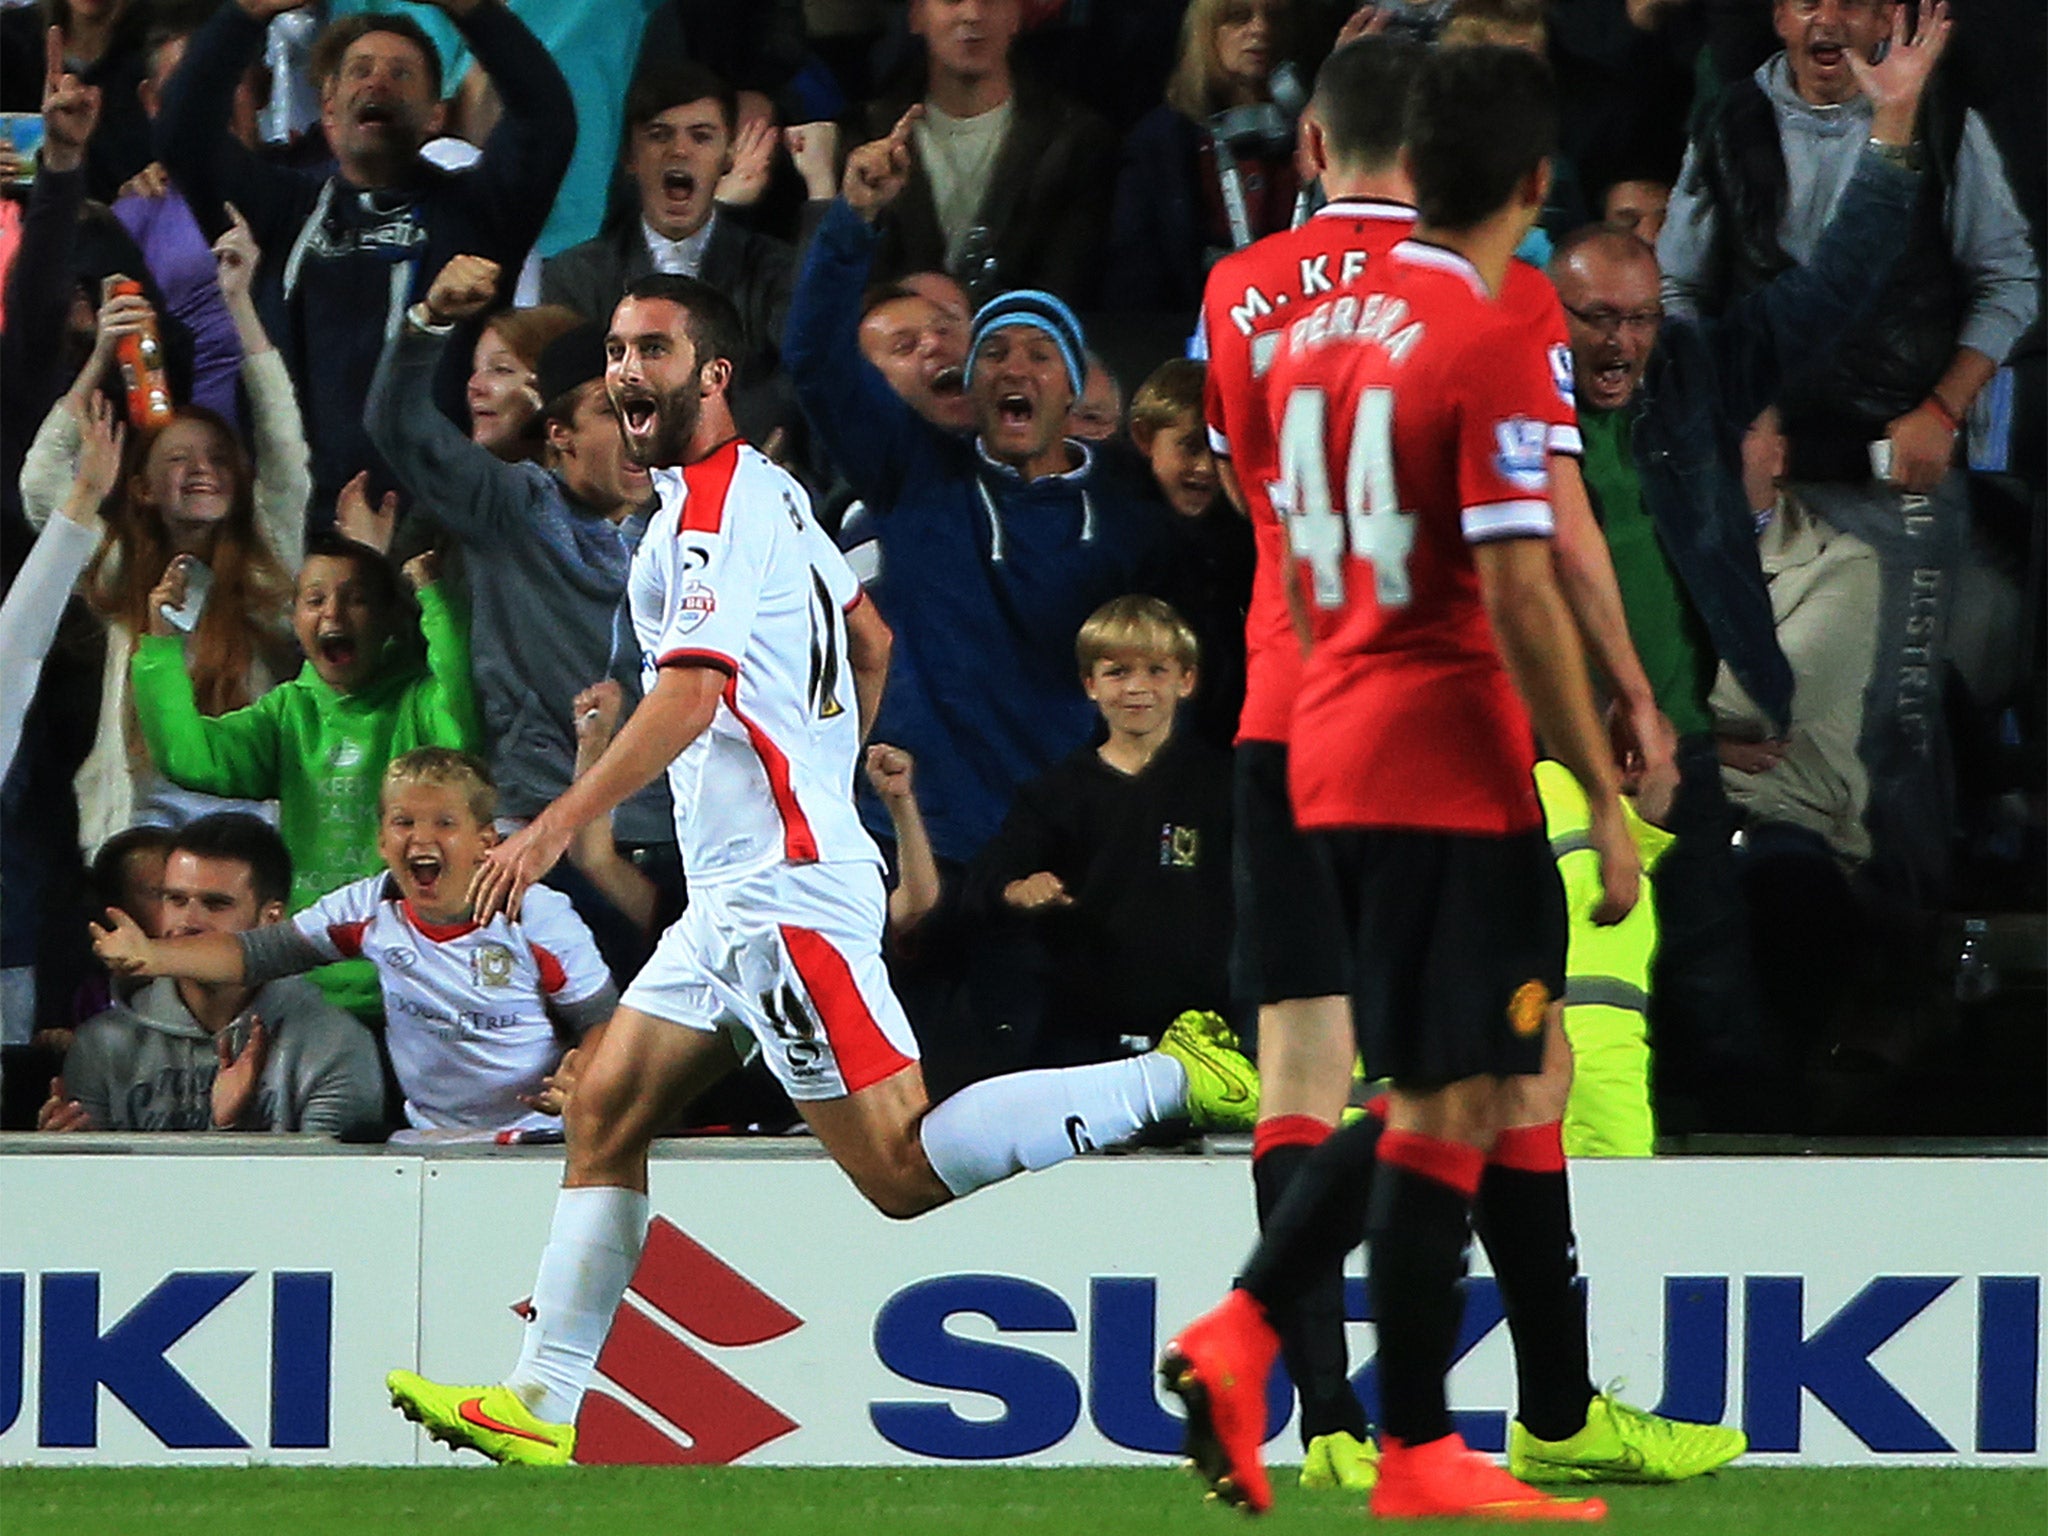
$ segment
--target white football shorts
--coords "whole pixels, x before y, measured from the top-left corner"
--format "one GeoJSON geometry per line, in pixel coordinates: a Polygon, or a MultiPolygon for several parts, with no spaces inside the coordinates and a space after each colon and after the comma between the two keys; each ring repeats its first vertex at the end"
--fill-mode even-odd
{"type": "Polygon", "coordinates": [[[888,1077],[919,1058],[918,1047],[880,956],[887,897],[877,865],[849,863],[781,865],[734,882],[690,889],[688,907],[659,939],[654,953],[621,998],[621,1004],[686,1028],[727,1032],[743,1062],[759,1051],[793,1101],[841,1098],[888,1077]]]}

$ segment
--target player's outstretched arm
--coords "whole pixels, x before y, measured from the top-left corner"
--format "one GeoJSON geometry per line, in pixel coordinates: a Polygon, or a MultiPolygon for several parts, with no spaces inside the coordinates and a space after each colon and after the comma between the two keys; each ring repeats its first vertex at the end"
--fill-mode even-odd
{"type": "Polygon", "coordinates": [[[95,953],[114,974],[137,977],[171,976],[211,984],[235,984],[245,980],[244,956],[238,934],[212,933],[173,939],[150,939],[124,911],[110,907],[106,913],[108,925],[90,924],[95,953]]]}
{"type": "Polygon", "coordinates": [[[501,911],[517,918],[524,892],[555,866],[580,826],[610,811],[657,776],[711,724],[728,674],[713,665],[692,664],[661,667],[655,684],[597,763],[519,833],[485,852],[469,891],[475,920],[483,923],[501,911]]]}
{"type": "Polygon", "coordinates": [[[1593,661],[1607,679],[1620,706],[1625,734],[1642,761],[1637,810],[1649,820],[1661,825],[1667,817],[1677,788],[1676,734],[1659,709],[1628,630],[1626,616],[1607,544],[1595,517],[1576,460],[1567,455],[1551,455],[1551,487],[1555,526],[1553,553],[1559,583],[1593,661]]]}
{"type": "Polygon", "coordinates": [[[1555,577],[1552,552],[1548,539],[1502,539],[1471,546],[1483,599],[1505,663],[1546,751],[1573,773],[1587,794],[1590,812],[1589,837],[1601,862],[1603,897],[1593,916],[1602,925],[1619,922],[1633,908],[1639,892],[1640,860],[1621,813],[1617,774],[1606,736],[1595,713],[1579,638],[1555,577]]]}

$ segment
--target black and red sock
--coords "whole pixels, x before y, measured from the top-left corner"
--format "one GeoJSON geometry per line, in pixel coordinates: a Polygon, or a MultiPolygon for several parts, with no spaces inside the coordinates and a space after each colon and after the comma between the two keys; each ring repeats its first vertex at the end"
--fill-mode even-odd
{"type": "Polygon", "coordinates": [[[1451,1433],[1445,1381],[1464,1305],[1457,1283],[1464,1270],[1473,1202],[1486,1166],[1484,1154],[1472,1147],[1404,1130],[1389,1129],[1379,1138],[1378,1167],[1369,1221],[1369,1279],[1375,1304],[1382,1429],[1405,1445],[1424,1445],[1451,1433]]]}
{"type": "MultiPolygon", "coordinates": [[[[1280,1336],[1283,1355],[1300,1400],[1299,1432],[1304,1446],[1318,1436],[1345,1431],[1362,1440],[1366,1433],[1365,1414],[1348,1378],[1342,1258],[1303,1280],[1282,1305],[1269,1309],[1269,1317],[1280,1336]]],[[[1335,1128],[1314,1116],[1292,1115],[1261,1120],[1254,1130],[1253,1174],[1257,1207],[1262,1232],[1282,1205],[1285,1194],[1316,1149],[1330,1138],[1335,1128]]]]}
{"type": "Polygon", "coordinates": [[[1303,1159],[1270,1217],[1263,1219],[1261,1238],[1238,1283],[1270,1310],[1288,1307],[1300,1286],[1314,1275],[1340,1270],[1347,1254],[1364,1240],[1377,1144],[1384,1126],[1384,1107],[1332,1132],[1303,1159]]]}
{"type": "Polygon", "coordinates": [[[1493,1265],[1514,1346],[1518,1386],[1518,1419],[1538,1439],[1566,1440],[1584,1426],[1592,1397],[1584,1301],[1577,1287],[1578,1266],[1559,1122],[1502,1131],[1487,1162],[1474,1210],[1474,1225],[1493,1265]]]}

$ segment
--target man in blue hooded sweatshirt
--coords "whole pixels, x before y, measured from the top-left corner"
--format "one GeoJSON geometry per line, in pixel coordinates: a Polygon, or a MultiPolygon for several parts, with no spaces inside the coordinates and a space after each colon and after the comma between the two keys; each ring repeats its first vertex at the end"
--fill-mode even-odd
{"type": "MultiPolygon", "coordinates": [[[[917,416],[859,351],[858,328],[876,240],[873,221],[903,189],[911,167],[914,106],[887,136],[855,151],[806,256],[790,309],[783,359],[819,440],[864,502],[874,536],[867,588],[896,635],[891,669],[874,737],[911,750],[919,765],[919,798],[939,859],[964,864],[997,829],[1018,787],[1088,742],[1095,720],[1070,664],[1072,637],[1088,614],[1109,598],[1153,586],[1164,537],[1132,482],[1063,430],[1067,412],[1085,377],[1084,342],[1079,322],[1058,298],[1032,289],[999,295],[974,317],[965,380],[975,422],[973,436],[950,435],[917,416]]],[[[863,804],[868,827],[886,840],[891,826],[877,801],[863,804]]]]}

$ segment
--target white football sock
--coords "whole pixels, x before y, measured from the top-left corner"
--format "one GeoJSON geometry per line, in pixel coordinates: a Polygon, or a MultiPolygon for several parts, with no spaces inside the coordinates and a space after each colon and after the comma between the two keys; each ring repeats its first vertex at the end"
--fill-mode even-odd
{"type": "Polygon", "coordinates": [[[1184,1067],[1172,1058],[1154,1052],[1122,1060],[1078,1067],[1020,1072],[972,1083],[929,1111],[919,1133],[929,1162],[947,1188],[957,1197],[1022,1171],[1046,1168],[1082,1151],[1122,1143],[1143,1127],[1182,1112],[1188,1085],[1184,1067]]]}
{"type": "Polygon", "coordinates": [[[542,1256],[532,1295],[533,1317],[528,1323],[519,1362],[505,1382],[540,1420],[573,1424],[589,1377],[641,1253],[648,1221],[648,1196],[638,1191],[615,1187],[579,1187],[560,1190],[548,1243],[542,1256]]]}

